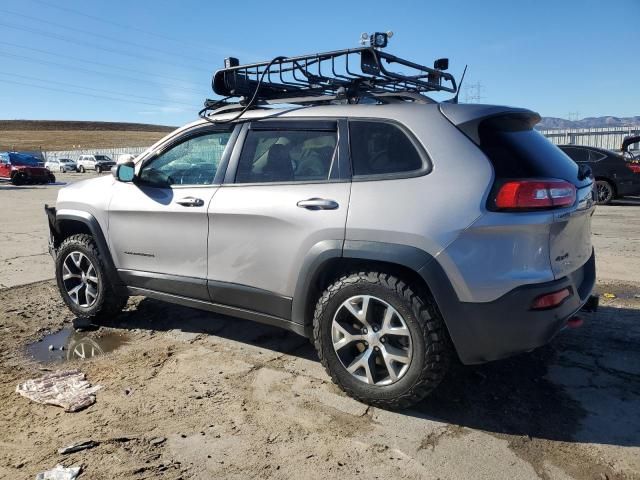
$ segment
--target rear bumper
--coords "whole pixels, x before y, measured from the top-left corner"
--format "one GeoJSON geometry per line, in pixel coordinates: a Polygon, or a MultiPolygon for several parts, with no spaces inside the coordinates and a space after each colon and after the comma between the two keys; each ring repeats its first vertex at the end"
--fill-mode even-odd
{"type": "Polygon", "coordinates": [[[559,280],[519,287],[492,302],[482,303],[457,302],[453,310],[442,312],[461,361],[466,364],[475,364],[495,360],[537,348],[547,343],[561,330],[567,325],[567,321],[587,302],[595,284],[595,253],[580,269],[559,280]],[[568,286],[573,294],[557,307],[546,310],[530,310],[533,300],[541,295],[560,290],[568,286]]]}

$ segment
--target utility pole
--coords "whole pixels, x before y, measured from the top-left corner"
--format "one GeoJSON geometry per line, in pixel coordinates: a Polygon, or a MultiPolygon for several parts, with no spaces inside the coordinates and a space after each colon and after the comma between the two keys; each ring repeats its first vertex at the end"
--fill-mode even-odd
{"type": "Polygon", "coordinates": [[[567,116],[567,120],[571,121],[575,121],[579,120],[579,112],[575,111],[577,112],[570,112],[566,114],[567,116]]]}
{"type": "Polygon", "coordinates": [[[482,94],[483,86],[480,81],[473,84],[469,84],[465,85],[465,103],[480,103],[481,99],[486,98],[482,94]]]}

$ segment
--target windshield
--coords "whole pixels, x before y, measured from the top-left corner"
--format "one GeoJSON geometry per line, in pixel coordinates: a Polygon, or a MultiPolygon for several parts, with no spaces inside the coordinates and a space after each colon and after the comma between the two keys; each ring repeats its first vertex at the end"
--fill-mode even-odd
{"type": "Polygon", "coordinates": [[[11,164],[17,166],[31,166],[38,167],[40,162],[34,157],[29,155],[19,154],[10,154],[10,160],[11,164]]]}
{"type": "Polygon", "coordinates": [[[111,158],[105,155],[95,155],[96,162],[97,161],[112,161],[111,158]]]}

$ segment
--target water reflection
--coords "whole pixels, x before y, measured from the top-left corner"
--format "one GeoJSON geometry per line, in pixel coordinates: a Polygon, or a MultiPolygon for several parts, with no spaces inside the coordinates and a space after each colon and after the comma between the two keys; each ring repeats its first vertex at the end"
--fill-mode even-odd
{"type": "Polygon", "coordinates": [[[116,349],[129,341],[129,337],[122,333],[101,330],[93,332],[82,332],[76,331],[71,327],[66,327],[62,330],[47,335],[40,340],[27,345],[26,350],[28,355],[40,362],[47,363],[55,363],[78,359],[83,360],[103,355],[116,349]]]}

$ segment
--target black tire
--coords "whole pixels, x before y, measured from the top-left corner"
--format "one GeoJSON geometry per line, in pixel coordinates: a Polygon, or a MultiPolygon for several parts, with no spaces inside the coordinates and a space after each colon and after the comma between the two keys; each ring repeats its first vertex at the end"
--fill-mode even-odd
{"type": "Polygon", "coordinates": [[[63,300],[70,310],[79,318],[88,319],[97,324],[110,319],[121,311],[126,305],[128,297],[117,293],[109,281],[106,271],[106,267],[93,238],[87,234],[77,234],[69,237],[64,240],[58,249],[55,262],[55,269],[57,284],[63,300]],[[65,285],[63,277],[63,263],[72,252],[78,252],[86,257],[94,267],[97,278],[97,294],[92,304],[88,306],[82,306],[72,300],[65,285]]]}
{"type": "Polygon", "coordinates": [[[98,174],[102,172],[102,170],[100,166],[95,166],[95,170],[97,174],[98,172],[98,174]]]}
{"type": "Polygon", "coordinates": [[[60,173],[64,173],[65,169],[64,171],[64,167],[60,167],[60,173]]]}
{"type": "Polygon", "coordinates": [[[27,180],[26,176],[22,173],[21,172],[17,172],[11,179],[11,183],[16,186],[24,185],[27,181],[27,180]]]}
{"type": "Polygon", "coordinates": [[[610,203],[615,197],[615,189],[611,182],[607,180],[602,179],[598,179],[596,182],[596,196],[597,204],[606,205],[610,203]]]}
{"type": "Polygon", "coordinates": [[[84,166],[80,166],[79,165],[78,170],[80,173],[85,173],[85,170],[84,166]]]}
{"type": "Polygon", "coordinates": [[[333,381],[349,395],[362,402],[378,407],[394,409],[405,408],[421,400],[434,390],[444,377],[448,369],[452,355],[452,346],[441,315],[432,299],[426,293],[418,295],[414,289],[406,283],[392,275],[376,272],[358,272],[343,276],[326,289],[317,303],[313,320],[313,331],[314,341],[320,360],[333,381]],[[402,317],[410,334],[413,353],[407,370],[397,381],[388,385],[380,385],[365,383],[348,372],[334,349],[332,341],[331,325],[338,309],[347,299],[358,295],[370,295],[385,302],[394,308],[402,317]]]}
{"type": "Polygon", "coordinates": [[[52,173],[50,173],[48,177],[48,183],[54,183],[56,182],[56,178],[54,174],[52,173]]]}

